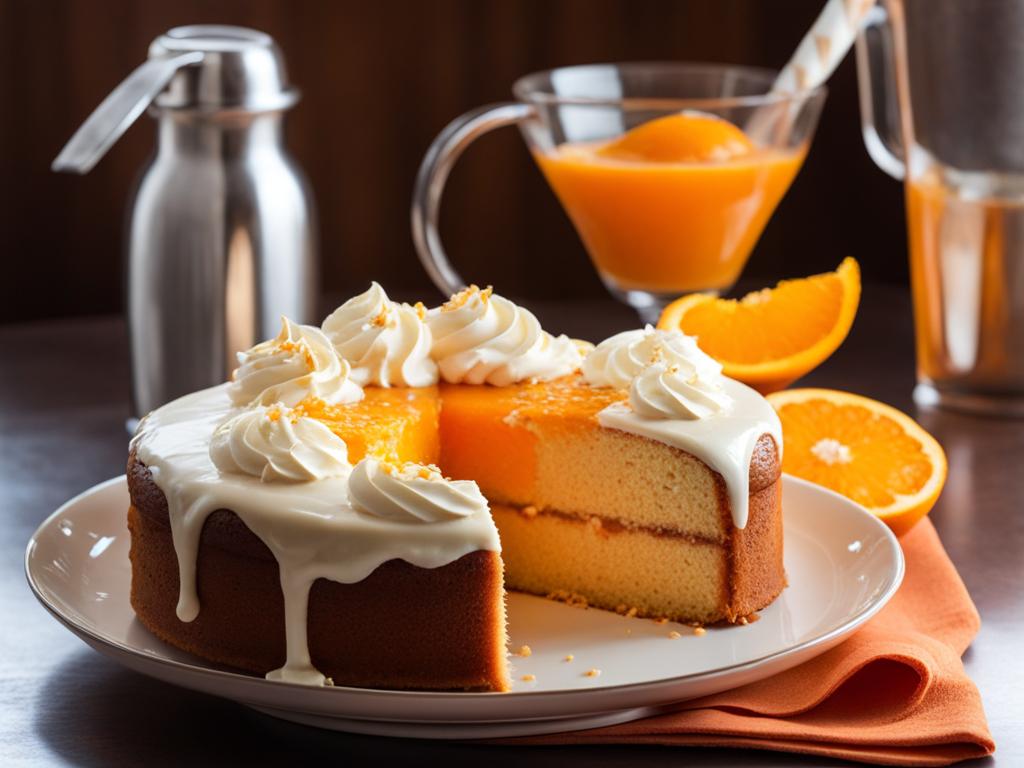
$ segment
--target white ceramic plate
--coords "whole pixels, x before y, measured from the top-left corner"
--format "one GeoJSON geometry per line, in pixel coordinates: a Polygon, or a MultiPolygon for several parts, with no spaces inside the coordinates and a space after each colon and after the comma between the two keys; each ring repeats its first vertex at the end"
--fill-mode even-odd
{"type": "Polygon", "coordinates": [[[597,609],[583,610],[533,596],[510,593],[508,601],[511,648],[530,645],[530,657],[513,657],[516,683],[510,693],[441,693],[310,687],[270,681],[217,667],[162,643],[136,622],[128,601],[130,578],[126,521],[128,498],[124,476],[109,480],[67,502],[41,525],[29,543],[26,555],[26,576],[37,598],[57,619],[95,649],[137,671],[174,684],[232,699],[274,715],[313,725],[363,733],[434,738],[481,738],[556,732],[612,724],[654,714],[676,702],[740,686],[786,670],[834,646],[871,617],[892,597],[902,580],[904,564],[900,546],[887,527],[855,503],[820,487],[788,476],[784,478],[785,558],[790,587],[750,625],[710,628],[701,636],[686,626],[625,617],[597,609]],[[592,667],[602,670],[595,678],[584,675],[592,667]]]}

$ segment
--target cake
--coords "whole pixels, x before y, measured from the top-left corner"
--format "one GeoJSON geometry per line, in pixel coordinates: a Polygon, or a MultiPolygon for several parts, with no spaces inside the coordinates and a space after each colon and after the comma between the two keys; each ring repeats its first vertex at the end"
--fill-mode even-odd
{"type": "Polygon", "coordinates": [[[147,415],[132,443],[128,462],[133,607],[140,621],[165,641],[208,660],[290,682],[389,688],[508,691],[504,602],[505,588],[585,602],[592,607],[692,623],[737,622],[769,604],[782,591],[781,432],[775,412],[759,394],[721,375],[720,367],[683,334],[645,328],[618,334],[594,346],[545,332],[533,314],[498,295],[472,286],[435,309],[392,302],[377,284],[340,307],[318,328],[284,321],[280,336],[244,352],[231,382],[181,398],[147,415]]]}

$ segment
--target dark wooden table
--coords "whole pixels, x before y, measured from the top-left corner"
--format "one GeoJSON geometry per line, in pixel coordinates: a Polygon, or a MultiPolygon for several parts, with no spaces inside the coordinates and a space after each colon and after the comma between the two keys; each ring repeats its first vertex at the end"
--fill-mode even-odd
{"type": "MultiPolygon", "coordinates": [[[[100,481],[124,472],[128,373],[123,323],[115,318],[99,318],[0,327],[0,516],[4,529],[0,549],[0,765],[185,765],[314,762],[334,765],[354,761],[484,763],[490,766],[557,763],[595,766],[704,764],[709,765],[834,765],[838,762],[763,752],[622,747],[507,748],[352,736],[283,723],[223,700],[175,688],[128,671],[88,649],[49,616],[34,600],[22,576],[25,543],[38,524],[64,500],[100,481]]],[[[943,443],[950,460],[949,480],[932,517],[980,610],[984,627],[966,657],[966,668],[980,688],[998,749],[997,764],[1024,766],[1024,661],[1024,422],[935,412],[915,414],[943,443]]],[[[854,332],[841,350],[803,383],[856,391],[912,412],[913,356],[909,300],[905,289],[868,286],[854,332]]],[[[595,340],[636,323],[626,310],[609,303],[534,307],[548,328],[595,340]]]]}

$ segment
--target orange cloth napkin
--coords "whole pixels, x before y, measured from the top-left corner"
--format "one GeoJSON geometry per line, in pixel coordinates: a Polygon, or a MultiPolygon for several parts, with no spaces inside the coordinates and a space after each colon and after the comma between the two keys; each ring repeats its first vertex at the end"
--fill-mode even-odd
{"type": "Polygon", "coordinates": [[[977,688],[966,674],[960,657],[979,629],[981,618],[931,524],[926,518],[901,539],[907,565],[905,579],[897,594],[881,612],[845,642],[798,667],[744,687],[681,704],[678,711],[620,725],[571,733],[503,740],[515,744],[633,744],[743,747],[821,755],[878,764],[913,766],[938,766],[991,754],[995,749],[977,688]]]}

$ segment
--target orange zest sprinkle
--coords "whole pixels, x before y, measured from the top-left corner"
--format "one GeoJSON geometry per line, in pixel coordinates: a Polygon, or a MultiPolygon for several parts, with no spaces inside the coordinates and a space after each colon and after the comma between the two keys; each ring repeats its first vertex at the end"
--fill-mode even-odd
{"type": "Polygon", "coordinates": [[[514,655],[521,657],[528,657],[532,655],[532,648],[528,645],[522,645],[514,655]]]}
{"type": "Polygon", "coordinates": [[[474,297],[478,297],[482,303],[486,303],[493,293],[492,285],[482,290],[476,284],[471,285],[454,295],[442,306],[441,311],[443,312],[456,310],[468,304],[474,297]]]}
{"type": "Polygon", "coordinates": [[[521,679],[526,682],[531,682],[536,680],[536,679],[535,675],[531,674],[524,674],[521,679]]]}
{"type": "Polygon", "coordinates": [[[309,370],[315,369],[315,362],[312,354],[307,344],[303,338],[297,341],[285,340],[280,342],[277,347],[280,351],[289,352],[302,352],[306,365],[309,370]]]}
{"type": "Polygon", "coordinates": [[[414,308],[420,320],[424,320],[426,316],[427,311],[425,306],[422,301],[418,301],[414,304],[414,308]]]}
{"type": "Polygon", "coordinates": [[[597,677],[601,675],[601,670],[597,668],[592,668],[583,673],[587,677],[597,677]]]}

